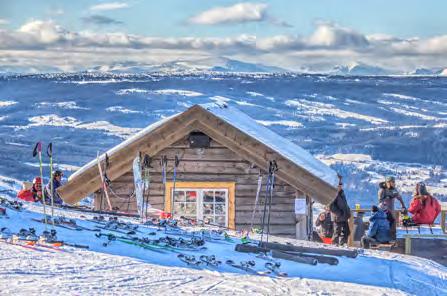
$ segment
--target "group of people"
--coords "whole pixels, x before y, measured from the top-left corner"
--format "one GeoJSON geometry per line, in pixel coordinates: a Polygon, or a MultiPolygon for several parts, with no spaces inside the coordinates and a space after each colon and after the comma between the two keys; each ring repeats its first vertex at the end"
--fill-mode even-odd
{"type": "Polygon", "coordinates": [[[42,179],[39,177],[35,177],[33,181],[32,187],[28,189],[24,189],[18,192],[17,197],[25,201],[32,202],[44,202],[50,204],[52,198],[55,205],[61,205],[63,202],[58,193],[57,194],[57,189],[62,185],[61,180],[62,182],[63,172],[59,170],[54,171],[52,179],[53,183],[51,187],[51,181],[42,189],[42,179]],[[43,196],[45,196],[45,201],[43,201],[43,196]]]}
{"type": "MultiPolygon", "coordinates": [[[[396,199],[400,202],[403,214],[407,215],[408,212],[412,214],[411,221],[411,225],[433,224],[435,220],[441,211],[440,203],[428,191],[425,183],[419,182],[416,186],[415,192],[408,209],[408,211],[403,200],[396,187],[395,178],[389,175],[385,181],[379,184],[378,199],[378,205],[373,205],[371,211],[371,216],[369,219],[369,227],[366,234],[361,239],[361,244],[363,248],[369,248],[372,243],[387,243],[396,239],[396,218],[394,215],[394,203],[396,199]]],[[[334,200],[319,216],[316,222],[316,226],[320,228],[320,235],[323,239],[332,238],[332,244],[339,245],[346,245],[350,234],[349,224],[348,222],[351,216],[351,211],[349,207],[344,192],[341,182],[338,187],[337,197],[334,200]]]]}

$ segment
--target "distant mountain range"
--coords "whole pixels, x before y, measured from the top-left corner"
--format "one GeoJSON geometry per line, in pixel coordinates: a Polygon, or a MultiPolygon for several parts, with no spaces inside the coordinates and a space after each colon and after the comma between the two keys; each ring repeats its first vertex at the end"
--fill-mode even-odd
{"type": "MultiPolygon", "coordinates": [[[[417,76],[447,76],[447,68],[420,68],[407,72],[398,71],[358,62],[352,63],[348,65],[338,65],[327,71],[313,71],[311,67],[300,71],[294,71],[284,68],[256,63],[245,62],[222,57],[216,58],[209,58],[198,60],[179,60],[158,64],[145,64],[140,62],[130,61],[117,62],[106,65],[100,65],[87,68],[72,68],[70,72],[104,72],[117,74],[126,73],[136,73],[134,74],[161,72],[164,73],[180,73],[209,72],[234,73],[281,73],[292,72],[306,74],[321,74],[351,76],[381,76],[394,75],[417,76]]],[[[67,72],[66,70],[55,66],[0,66],[0,73],[28,74],[43,73],[58,73],[67,72]]]]}

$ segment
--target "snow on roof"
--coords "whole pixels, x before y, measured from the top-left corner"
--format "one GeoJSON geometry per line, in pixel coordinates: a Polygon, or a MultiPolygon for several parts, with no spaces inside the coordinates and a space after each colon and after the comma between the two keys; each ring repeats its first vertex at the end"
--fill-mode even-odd
{"type": "Polygon", "coordinates": [[[223,104],[212,103],[200,105],[213,114],[239,130],[267,146],[295,164],[304,169],[313,175],[323,180],[327,183],[333,186],[337,186],[338,180],[336,172],[302,148],[289,140],[281,136],[267,128],[259,124],[252,118],[247,115],[236,108],[223,104]]]}
{"type": "MultiPolygon", "coordinates": [[[[329,184],[336,187],[338,180],[336,172],[320,161],[315,158],[308,152],[299,146],[258,123],[246,114],[235,108],[223,103],[211,103],[207,104],[201,104],[200,106],[239,130],[257,140],[305,170],[329,184]]],[[[182,113],[178,113],[166,118],[165,118],[150,125],[131,137],[106,152],[108,156],[110,156],[134,142],[144,137],[163,124],[182,113]]],[[[74,173],[69,178],[69,180],[83,173],[92,167],[97,165],[97,160],[94,159],[74,173]]],[[[105,157],[105,153],[100,156],[101,162],[105,157]]]]}

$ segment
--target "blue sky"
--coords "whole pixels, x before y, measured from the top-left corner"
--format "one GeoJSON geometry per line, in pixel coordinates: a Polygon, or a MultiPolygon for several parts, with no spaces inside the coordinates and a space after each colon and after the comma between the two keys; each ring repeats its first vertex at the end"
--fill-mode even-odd
{"type": "MultiPolygon", "coordinates": [[[[155,1],[133,0],[120,1],[56,0],[35,1],[29,0],[0,1],[0,39],[4,45],[0,45],[0,59],[8,50],[8,55],[17,50],[32,52],[47,50],[47,55],[56,48],[67,47],[89,48],[94,55],[94,47],[107,48],[117,47],[122,49],[124,55],[128,55],[128,50],[142,49],[140,53],[156,50],[159,55],[164,49],[172,59],[182,58],[181,51],[187,52],[194,51],[194,55],[215,57],[222,56],[282,66],[291,65],[293,69],[346,64],[355,62],[370,63],[382,57],[378,62],[379,66],[404,67],[406,61],[412,67],[422,67],[447,66],[443,50],[447,27],[447,1],[432,0],[420,1],[414,0],[376,1],[343,0],[319,0],[311,1],[289,0],[255,1],[249,2],[222,0],[171,0],[155,1]],[[110,33],[138,36],[136,43],[132,41],[128,47],[110,40],[110,33]],[[192,44],[186,45],[185,37],[196,38],[192,44]],[[315,59],[304,63],[297,63],[298,58],[315,59]],[[94,42],[86,41],[93,33],[97,35],[94,42]],[[143,38],[158,38],[155,45],[143,38]],[[249,42],[259,45],[250,49],[249,42]],[[97,40],[105,40],[105,44],[98,44],[97,40]],[[406,60],[398,64],[399,57],[406,60]],[[243,36],[250,36],[249,41],[243,36]],[[429,50],[423,50],[429,45],[429,50]]],[[[115,51],[114,61],[120,60],[115,51]]]]}

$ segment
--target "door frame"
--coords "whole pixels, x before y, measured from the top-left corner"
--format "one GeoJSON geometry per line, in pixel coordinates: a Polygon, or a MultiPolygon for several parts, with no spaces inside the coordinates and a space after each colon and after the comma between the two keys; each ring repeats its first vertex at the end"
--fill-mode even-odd
{"type": "MultiPolygon", "coordinates": [[[[228,192],[228,196],[227,215],[228,219],[227,224],[229,229],[235,229],[235,182],[176,182],[175,187],[177,189],[201,189],[205,190],[210,189],[226,189],[228,192]]],[[[165,203],[164,210],[167,212],[171,212],[172,204],[171,205],[172,190],[175,184],[171,181],[165,183],[165,197],[164,195],[165,203]]]]}

